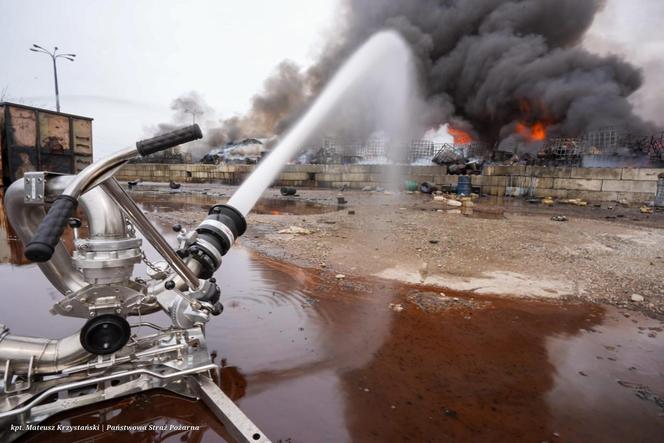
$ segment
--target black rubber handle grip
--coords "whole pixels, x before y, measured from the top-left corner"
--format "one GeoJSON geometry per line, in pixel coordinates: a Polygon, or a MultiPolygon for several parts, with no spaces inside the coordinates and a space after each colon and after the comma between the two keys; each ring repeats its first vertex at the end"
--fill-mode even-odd
{"type": "Polygon", "coordinates": [[[200,127],[196,124],[183,128],[145,140],[139,141],[136,143],[136,147],[141,156],[145,156],[151,154],[195,140],[202,138],[202,132],[200,127]]]}
{"type": "Polygon", "coordinates": [[[63,232],[68,223],[69,219],[74,213],[77,206],[77,199],[67,195],[60,195],[56,199],[38,228],[36,233],[32,239],[27,245],[24,252],[25,257],[34,262],[43,262],[47,261],[51,258],[63,232]]]}

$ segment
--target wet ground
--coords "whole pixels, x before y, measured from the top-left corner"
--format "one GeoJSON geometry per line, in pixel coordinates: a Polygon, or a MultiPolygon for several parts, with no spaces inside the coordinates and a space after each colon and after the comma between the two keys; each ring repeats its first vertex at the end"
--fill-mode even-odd
{"type": "MultiPolygon", "coordinates": [[[[336,279],[329,273],[300,268],[262,257],[241,246],[231,250],[216,277],[222,286],[223,315],[213,318],[207,328],[209,345],[222,369],[222,386],[273,441],[293,442],[346,441],[497,441],[552,442],[625,441],[656,442],[664,440],[664,346],[662,323],[635,313],[593,304],[510,299],[448,292],[442,297],[437,290],[375,279],[336,279]]],[[[56,418],[50,422],[126,424],[168,424],[201,425],[198,431],[58,435],[52,433],[30,434],[25,441],[211,442],[224,440],[224,431],[202,404],[160,393],[142,394],[84,409],[56,418]]],[[[9,235],[2,239],[3,322],[16,334],[56,337],[70,334],[81,326],[81,320],[49,316],[48,309],[58,297],[35,265],[15,265],[21,247],[9,235]]],[[[163,206],[143,203],[150,217],[163,206]]],[[[169,225],[159,224],[164,233],[173,238],[169,225]]]]}
{"type": "MultiPolygon", "coordinates": [[[[206,194],[194,194],[178,192],[169,193],[157,192],[144,192],[140,193],[132,193],[132,197],[143,207],[145,211],[164,213],[180,210],[196,211],[201,210],[206,211],[213,205],[226,202],[228,198],[223,194],[210,195],[206,194]]],[[[252,212],[256,214],[279,215],[303,215],[320,214],[336,210],[335,207],[308,200],[300,199],[294,197],[286,198],[275,198],[264,198],[258,201],[252,212]]]]}

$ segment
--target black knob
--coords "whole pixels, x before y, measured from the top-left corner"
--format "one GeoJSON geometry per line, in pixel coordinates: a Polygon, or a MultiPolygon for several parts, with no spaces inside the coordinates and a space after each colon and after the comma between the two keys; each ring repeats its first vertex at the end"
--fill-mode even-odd
{"type": "Polygon", "coordinates": [[[182,228],[181,224],[176,224],[172,226],[173,231],[178,232],[179,232],[183,229],[182,228]]]}
{"type": "Polygon", "coordinates": [[[209,282],[212,283],[216,283],[216,278],[213,277],[209,279],[209,282]]]}
{"type": "Polygon", "coordinates": [[[166,282],[165,283],[164,287],[168,290],[171,290],[175,288],[175,283],[171,280],[170,280],[166,282]]]}
{"type": "Polygon", "coordinates": [[[68,219],[68,223],[69,227],[74,228],[80,228],[82,224],[81,220],[73,217],[68,219]]]}
{"type": "Polygon", "coordinates": [[[123,348],[129,339],[131,330],[128,321],[118,315],[105,314],[88,320],[82,329],[80,335],[80,341],[85,350],[96,355],[105,355],[114,353],[123,348]]]}

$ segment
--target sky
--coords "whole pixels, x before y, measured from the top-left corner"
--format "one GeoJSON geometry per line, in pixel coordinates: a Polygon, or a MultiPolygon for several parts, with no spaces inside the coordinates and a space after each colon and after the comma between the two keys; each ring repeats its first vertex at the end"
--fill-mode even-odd
{"type": "MultiPolygon", "coordinates": [[[[184,1],[178,0],[57,0],[0,0],[0,91],[6,90],[5,99],[45,108],[55,108],[52,65],[49,56],[28,51],[33,42],[50,49],[54,46],[77,55],[75,62],[58,59],[61,111],[93,117],[95,157],[99,158],[149,135],[153,126],[172,119],[170,104],[173,99],[192,90],[198,91],[216,112],[214,118],[225,118],[246,111],[252,96],[260,90],[263,81],[281,60],[290,59],[303,66],[312,64],[327,38],[334,38],[334,26],[339,0],[255,0],[233,1],[207,0],[184,1]]],[[[659,22],[664,15],[664,0],[608,0],[606,7],[597,17],[583,44],[595,52],[620,54],[638,65],[646,67],[646,86],[632,99],[638,111],[664,124],[664,114],[658,111],[664,100],[659,84],[664,73],[664,29],[659,22]]]]}

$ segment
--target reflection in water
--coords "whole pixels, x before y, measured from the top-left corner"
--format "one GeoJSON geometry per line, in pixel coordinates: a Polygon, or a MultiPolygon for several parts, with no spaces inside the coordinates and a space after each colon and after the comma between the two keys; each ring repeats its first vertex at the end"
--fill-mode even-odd
{"type": "Polygon", "coordinates": [[[629,441],[664,441],[664,341],[657,334],[662,332],[662,324],[652,319],[645,319],[629,314],[627,318],[615,308],[609,306],[601,325],[582,328],[579,334],[573,337],[550,336],[546,341],[549,357],[556,367],[553,389],[547,394],[547,403],[557,412],[552,418],[559,433],[577,441],[591,441],[595,439],[597,429],[603,429],[608,441],[624,442],[629,441]]]}
{"type": "MultiPolygon", "coordinates": [[[[617,384],[618,379],[645,386],[662,398],[662,338],[648,336],[650,329],[639,331],[638,326],[660,328],[662,324],[634,315],[629,319],[598,306],[547,303],[475,296],[478,307],[456,306],[435,314],[421,311],[404,297],[414,288],[380,281],[349,279],[338,281],[328,275],[275,262],[238,247],[230,251],[216,276],[221,285],[225,311],[207,325],[208,344],[222,368],[221,386],[274,441],[525,441],[552,441],[558,433],[564,441],[625,441],[625,436],[640,435],[640,441],[662,441],[661,408],[653,401],[640,399],[632,389],[617,384]],[[401,302],[406,309],[397,313],[388,308],[391,302],[401,302]]],[[[197,431],[84,434],[31,434],[28,441],[208,442],[225,440],[224,430],[203,404],[161,392],[150,392],[53,417],[51,423],[176,424],[201,425],[197,431]]],[[[55,337],[72,333],[82,325],[82,320],[48,316],[47,310],[57,297],[36,266],[0,265],[0,277],[5,285],[1,302],[10,307],[0,319],[19,334],[55,337]]],[[[175,235],[167,224],[158,225],[172,243],[175,235]]],[[[152,314],[146,321],[166,320],[163,314],[152,314]]]]}

